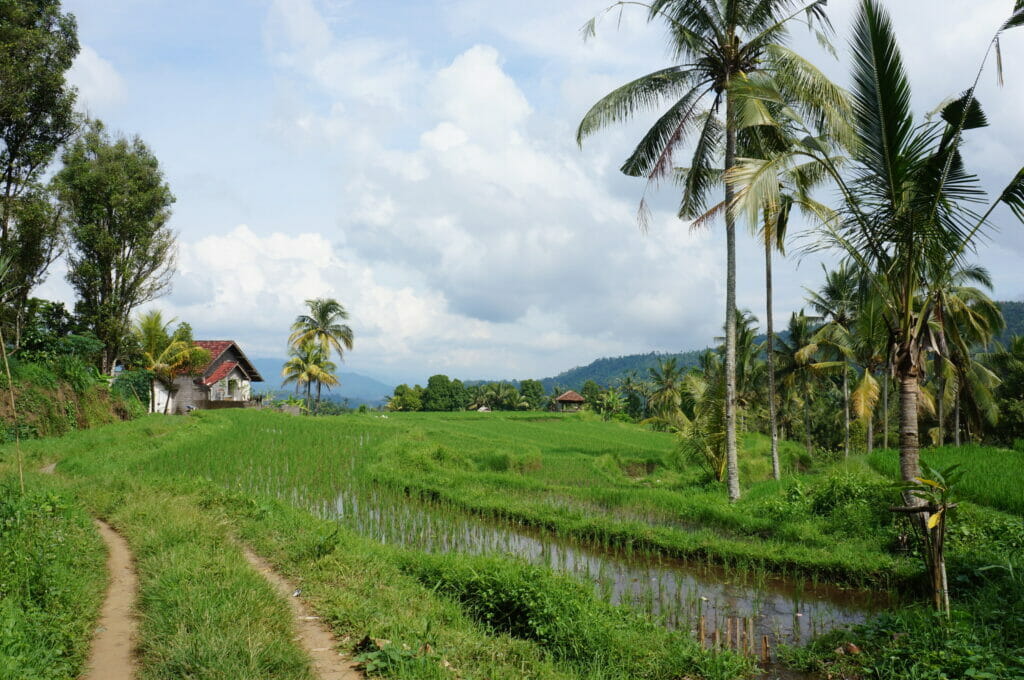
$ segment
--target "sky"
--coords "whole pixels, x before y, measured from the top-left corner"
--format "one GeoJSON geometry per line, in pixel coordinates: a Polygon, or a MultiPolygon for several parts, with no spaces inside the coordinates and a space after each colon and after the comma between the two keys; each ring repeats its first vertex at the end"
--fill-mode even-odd
{"type": "MultiPolygon", "coordinates": [[[[356,341],[342,368],[392,382],[420,382],[436,372],[466,379],[546,377],[603,356],[704,348],[720,333],[724,316],[724,238],[720,224],[699,231],[675,217],[678,189],[664,184],[648,195],[654,212],[646,234],[637,227],[637,211],[645,181],[623,176],[617,169],[654,118],[646,114],[575,145],[575,127],[592,104],[618,85],[670,64],[663,29],[635,11],[605,15],[587,42],[579,28],[608,5],[610,0],[178,0],[64,0],[64,8],[77,16],[82,50],[71,72],[82,110],[123,134],[140,136],[153,150],[177,199],[170,225],[179,240],[173,291],[151,305],[193,326],[197,339],[236,339],[251,357],[283,357],[289,325],[310,297],[334,296],[348,309],[356,341]]],[[[1012,0],[893,0],[889,6],[912,80],[915,109],[923,114],[970,85],[994,30],[1009,13],[1012,0]]],[[[1005,85],[999,89],[993,69],[983,74],[979,94],[992,126],[968,138],[968,160],[991,192],[998,192],[1024,162],[1024,28],[1002,40],[1005,85]]],[[[997,299],[1024,299],[1024,227],[997,211],[995,231],[975,257],[991,270],[997,299]]],[[[822,278],[822,255],[800,254],[798,234],[787,258],[776,262],[776,324],[781,326],[822,278]]],[[[829,2],[839,60],[830,56],[798,25],[792,43],[841,84],[847,84],[847,43],[854,0],[829,2]]],[[[763,254],[746,231],[739,237],[738,304],[763,319],[763,254]]],[[[59,264],[36,295],[73,301],[59,264]]]]}

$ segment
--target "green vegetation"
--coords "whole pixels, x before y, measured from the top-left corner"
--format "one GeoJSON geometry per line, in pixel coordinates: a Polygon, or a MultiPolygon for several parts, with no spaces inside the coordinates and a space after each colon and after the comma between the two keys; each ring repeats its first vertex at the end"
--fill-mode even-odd
{"type": "Polygon", "coordinates": [[[65,493],[46,480],[31,478],[31,493],[21,496],[12,476],[0,476],[0,677],[27,680],[46,680],[76,677],[85,659],[106,583],[104,568],[105,552],[86,512],[71,494],[65,493]]]}
{"type": "MultiPolygon", "coordinates": [[[[949,446],[929,449],[922,453],[922,460],[934,468],[943,469],[960,464],[965,476],[957,485],[959,496],[976,503],[1019,515],[1024,514],[1024,452],[977,445],[966,445],[959,447],[949,446]]],[[[892,451],[880,450],[874,452],[868,459],[870,465],[881,473],[893,479],[898,478],[897,460],[892,451]]]]}
{"type": "MultiPolygon", "coordinates": [[[[125,533],[139,559],[147,618],[143,661],[154,677],[173,677],[203,667],[229,678],[257,674],[303,677],[293,650],[280,642],[285,632],[268,623],[251,639],[225,645],[245,655],[223,650],[224,622],[250,616],[234,608],[237,601],[275,621],[273,597],[244,570],[232,533],[247,541],[301,587],[316,609],[377,674],[407,678],[477,677],[516,678],[528,667],[536,678],[679,677],[735,678],[747,666],[735,655],[702,653],[686,632],[670,632],[657,623],[643,597],[625,609],[608,604],[609,592],[507,556],[467,554],[470,543],[456,543],[446,556],[421,552],[433,540],[465,533],[473,514],[486,515],[494,528],[535,524],[549,540],[604,545],[631,561],[666,552],[746,567],[755,583],[765,570],[878,586],[914,586],[921,572],[917,558],[894,551],[904,530],[887,508],[899,494],[860,458],[834,464],[813,460],[798,443],[781,443],[784,480],[771,480],[769,442],[761,435],[746,435],[740,460],[747,487],[740,503],[730,505],[706,471],[686,460],[673,436],[584,414],[371,414],[309,419],[266,412],[222,411],[177,418],[157,416],[24,445],[31,459],[58,457],[67,486],[125,533]],[[377,525],[363,520],[368,513],[333,521],[339,492],[379,514],[377,525]],[[225,590],[211,592],[199,574],[216,573],[225,590]],[[193,621],[184,631],[170,622],[193,621]]],[[[784,652],[794,666],[836,668],[835,647],[853,640],[864,654],[838,659],[844,665],[879,669],[878,678],[896,678],[915,655],[923,655],[940,673],[960,668],[970,651],[975,672],[1019,672],[1010,625],[1023,606],[1014,557],[1024,548],[1020,517],[990,508],[987,500],[967,495],[949,522],[950,564],[954,617],[947,626],[914,605],[817,644],[784,652]],[[984,612],[997,599],[1010,620],[984,612]],[[934,649],[940,627],[947,659],[934,649]]],[[[962,459],[983,471],[982,458],[965,454],[962,459]]]]}

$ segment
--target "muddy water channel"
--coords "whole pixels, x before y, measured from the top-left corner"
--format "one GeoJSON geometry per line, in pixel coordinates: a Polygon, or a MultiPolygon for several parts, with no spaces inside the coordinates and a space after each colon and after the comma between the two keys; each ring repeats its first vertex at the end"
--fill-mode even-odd
{"type": "Polygon", "coordinates": [[[296,491],[292,498],[326,518],[333,518],[361,534],[384,543],[430,552],[511,555],[573,575],[594,585],[595,592],[606,601],[640,610],[671,628],[687,629],[697,634],[702,617],[708,645],[718,630],[724,643],[730,623],[754,633],[756,642],[768,635],[772,648],[779,643],[802,644],[814,636],[838,627],[864,621],[868,616],[890,604],[885,594],[788,580],[670,559],[651,554],[607,549],[524,527],[482,520],[451,508],[429,504],[384,490],[350,490],[341,492],[333,500],[311,503],[296,491]],[[751,619],[741,624],[734,619],[751,619]]]}

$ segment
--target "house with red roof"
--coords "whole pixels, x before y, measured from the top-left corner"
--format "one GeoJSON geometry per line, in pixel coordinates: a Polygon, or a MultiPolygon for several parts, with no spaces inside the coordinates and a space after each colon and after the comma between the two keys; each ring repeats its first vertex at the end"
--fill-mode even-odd
{"type": "Polygon", "coordinates": [[[210,361],[190,374],[178,375],[170,394],[158,394],[156,402],[168,412],[183,413],[196,409],[243,407],[252,402],[252,383],[263,381],[262,377],[235,341],[228,340],[196,340],[195,345],[210,352],[210,361]]]}

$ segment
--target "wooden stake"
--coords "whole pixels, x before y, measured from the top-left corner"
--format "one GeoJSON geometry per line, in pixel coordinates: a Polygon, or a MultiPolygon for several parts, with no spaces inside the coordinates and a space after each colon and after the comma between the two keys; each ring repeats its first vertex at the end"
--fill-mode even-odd
{"type": "Polygon", "coordinates": [[[766,666],[770,664],[771,660],[770,650],[769,643],[767,635],[762,635],[762,663],[766,666]]]}
{"type": "Polygon", "coordinates": [[[726,619],[726,647],[731,650],[733,647],[733,631],[732,618],[730,617],[726,619]]]}
{"type": "Polygon", "coordinates": [[[719,628],[716,625],[713,635],[713,646],[714,650],[718,651],[721,647],[721,636],[719,628]]]}
{"type": "Polygon", "coordinates": [[[704,649],[706,645],[706,624],[705,617],[701,616],[699,620],[698,629],[698,636],[700,643],[701,648],[704,649]]]}
{"type": "Polygon", "coordinates": [[[748,655],[752,656],[755,654],[754,631],[754,624],[753,617],[747,618],[747,630],[745,650],[748,655]]]}

